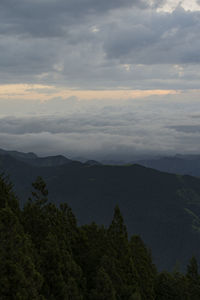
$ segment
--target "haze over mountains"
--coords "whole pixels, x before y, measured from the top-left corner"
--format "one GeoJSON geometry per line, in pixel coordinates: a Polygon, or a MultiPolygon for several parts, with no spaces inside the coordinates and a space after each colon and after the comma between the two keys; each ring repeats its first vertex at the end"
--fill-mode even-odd
{"type": "Polygon", "coordinates": [[[26,154],[14,151],[10,152],[1,150],[0,157],[0,169],[10,176],[11,181],[14,183],[14,189],[22,200],[21,205],[23,205],[30,195],[30,191],[31,183],[35,180],[38,175],[42,176],[47,184],[49,192],[49,199],[57,204],[62,202],[66,202],[70,205],[77,216],[79,223],[83,224],[94,221],[100,224],[108,225],[114,209],[115,205],[119,204],[130,234],[140,234],[146,243],[152,250],[154,260],[160,269],[172,269],[179,260],[181,268],[185,265],[193,254],[200,260],[199,248],[200,244],[200,179],[186,175],[186,176],[165,173],[144,167],[136,164],[116,166],[117,165],[103,165],[93,161],[89,161],[85,163],[70,160],[61,156],[41,158],[32,153],[26,154]]]}
{"type": "Polygon", "coordinates": [[[128,164],[132,164],[136,163],[143,166],[155,169],[160,171],[179,174],[196,176],[200,176],[200,155],[189,155],[177,154],[174,156],[158,156],[146,155],[146,157],[142,159],[138,157],[134,161],[128,162],[122,159],[120,160],[106,160],[98,161],[91,159],[86,159],[82,157],[74,159],[69,159],[62,155],[58,155],[42,157],[37,156],[35,153],[31,152],[27,153],[16,151],[11,151],[0,149],[0,155],[8,155],[18,160],[26,163],[33,166],[44,167],[48,167],[59,166],[71,163],[74,161],[79,161],[83,163],[90,164],[122,165],[128,164]]]}
{"type": "Polygon", "coordinates": [[[188,174],[194,176],[200,176],[200,155],[183,155],[179,154],[171,158],[170,156],[169,156],[151,159],[141,160],[138,161],[138,163],[144,166],[156,169],[162,171],[171,173],[184,174],[188,174]]]}

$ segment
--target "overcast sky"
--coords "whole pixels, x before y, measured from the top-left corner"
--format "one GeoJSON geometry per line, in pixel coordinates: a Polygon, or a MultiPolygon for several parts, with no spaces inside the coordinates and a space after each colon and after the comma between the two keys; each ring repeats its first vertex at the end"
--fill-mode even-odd
{"type": "Polygon", "coordinates": [[[200,1],[190,0],[177,1],[122,0],[0,0],[0,148],[24,151],[34,151],[40,155],[64,154],[69,157],[74,157],[128,159],[140,154],[200,153],[200,1]]]}

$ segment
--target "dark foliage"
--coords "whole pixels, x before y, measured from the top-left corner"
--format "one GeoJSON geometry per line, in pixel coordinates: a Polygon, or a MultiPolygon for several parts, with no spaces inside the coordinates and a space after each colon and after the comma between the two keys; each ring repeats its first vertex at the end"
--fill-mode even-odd
{"type": "MultiPolygon", "coordinates": [[[[172,174],[163,173],[137,165],[126,165],[122,166],[91,164],[85,164],[78,162],[70,161],[66,162],[62,157],[38,158],[32,154],[23,155],[22,153],[10,152],[5,155],[0,155],[0,169],[5,171],[10,177],[14,185],[15,191],[19,197],[21,208],[25,205],[30,194],[30,186],[39,173],[43,177],[47,185],[49,192],[49,200],[57,206],[65,200],[69,204],[76,216],[79,225],[81,225],[93,222],[109,226],[116,203],[118,203],[124,217],[129,235],[138,234],[152,250],[152,257],[159,270],[165,269],[171,272],[175,264],[178,260],[182,267],[181,271],[185,270],[187,263],[193,254],[199,261],[200,259],[200,217],[200,179],[189,176],[183,176],[172,174]]],[[[39,207],[34,207],[35,213],[39,207]]],[[[32,198],[36,200],[36,196],[32,195],[32,198]]],[[[41,200],[45,200],[45,195],[41,200]]]]}
{"type": "Polygon", "coordinates": [[[23,300],[29,299],[42,300],[131,300],[163,300],[167,299],[188,300],[200,299],[200,279],[197,262],[194,256],[190,261],[185,275],[177,271],[170,273],[165,271],[158,273],[152,260],[150,251],[139,236],[133,236],[129,239],[122,215],[118,206],[115,207],[113,218],[109,227],[100,226],[94,223],[78,227],[75,217],[67,204],[63,204],[58,207],[48,201],[48,191],[42,178],[38,177],[33,184],[32,196],[21,211],[17,200],[12,190],[12,185],[1,175],[0,180],[0,299],[23,300]]]}

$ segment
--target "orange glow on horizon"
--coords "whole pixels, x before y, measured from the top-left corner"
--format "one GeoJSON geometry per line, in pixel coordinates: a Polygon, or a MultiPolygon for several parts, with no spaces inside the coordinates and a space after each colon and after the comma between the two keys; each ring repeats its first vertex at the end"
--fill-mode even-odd
{"type": "Polygon", "coordinates": [[[87,90],[69,89],[58,87],[45,85],[33,84],[11,84],[9,85],[0,85],[0,99],[9,99],[34,100],[47,101],[59,97],[65,99],[72,97],[76,97],[80,100],[107,99],[121,99],[121,100],[147,97],[153,95],[157,96],[173,94],[179,94],[181,91],[173,90],[128,90],[124,89],[114,90],[87,90]]]}

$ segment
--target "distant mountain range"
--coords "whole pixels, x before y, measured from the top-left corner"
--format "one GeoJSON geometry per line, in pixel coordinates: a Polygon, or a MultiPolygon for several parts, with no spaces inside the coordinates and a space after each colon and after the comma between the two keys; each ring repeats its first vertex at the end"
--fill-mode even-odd
{"type": "Polygon", "coordinates": [[[56,166],[67,164],[71,162],[71,160],[61,155],[54,156],[40,157],[39,157],[35,154],[31,152],[30,153],[26,153],[15,151],[8,151],[1,149],[0,150],[0,155],[4,155],[3,156],[7,155],[12,157],[19,161],[21,161],[33,166],[47,167],[51,167],[56,166]]]}
{"type": "Polygon", "coordinates": [[[111,219],[115,205],[118,204],[122,212],[130,234],[140,234],[146,243],[152,250],[154,260],[160,269],[164,268],[170,270],[179,262],[184,267],[193,254],[200,260],[200,179],[188,175],[184,176],[162,172],[141,166],[136,164],[119,166],[109,165],[102,165],[95,161],[89,161],[85,163],[70,160],[62,156],[39,158],[35,154],[31,153],[26,154],[13,151],[9,152],[2,150],[0,152],[0,172],[3,171],[10,175],[10,179],[14,184],[14,188],[21,201],[22,206],[30,195],[31,188],[31,184],[38,175],[42,176],[46,182],[49,190],[49,199],[58,204],[65,201],[71,206],[80,224],[82,224],[94,221],[100,224],[108,225],[111,219]]]}
{"type": "MultiPolygon", "coordinates": [[[[165,172],[177,174],[197,176],[200,177],[200,155],[184,155],[178,154],[174,156],[156,157],[139,160],[138,159],[129,163],[130,164],[138,164],[146,167],[165,172]]],[[[32,166],[43,167],[55,167],[67,164],[74,162],[74,160],[66,158],[65,156],[61,155],[42,157],[38,157],[34,152],[25,153],[17,151],[9,151],[0,149],[0,155],[8,155],[16,159],[16,160],[24,162],[32,166]]],[[[128,163],[123,163],[123,161],[110,161],[110,160],[99,162],[95,160],[86,160],[85,163],[83,157],[81,162],[86,164],[93,165],[99,164],[110,165],[125,165],[128,163]]]]}
{"type": "Polygon", "coordinates": [[[186,174],[200,177],[200,155],[182,155],[180,154],[173,157],[163,157],[152,159],[140,160],[136,162],[139,164],[148,167],[153,168],[157,170],[171,173],[184,174],[186,174]]]}

